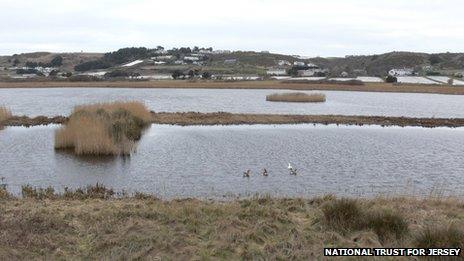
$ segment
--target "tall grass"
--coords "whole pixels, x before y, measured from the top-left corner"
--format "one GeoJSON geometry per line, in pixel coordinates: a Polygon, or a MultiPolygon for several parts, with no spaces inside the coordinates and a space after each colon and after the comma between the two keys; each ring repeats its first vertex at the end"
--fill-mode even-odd
{"type": "Polygon", "coordinates": [[[12,114],[10,110],[3,106],[0,106],[0,123],[10,118],[11,116],[12,118],[12,114]]]}
{"type": "Polygon", "coordinates": [[[289,93],[277,93],[271,94],[266,96],[266,101],[279,102],[315,102],[313,103],[321,102],[325,102],[326,98],[325,94],[319,93],[314,93],[310,94],[298,92],[293,92],[289,93]]]}
{"type": "Polygon", "coordinates": [[[394,212],[390,210],[380,209],[370,209],[360,204],[357,200],[351,199],[343,199],[336,199],[323,205],[322,210],[325,222],[328,227],[343,233],[347,233],[352,231],[369,230],[374,231],[382,242],[386,240],[394,238],[399,239],[409,232],[408,224],[403,216],[399,213],[394,212]]]}
{"type": "Polygon", "coordinates": [[[144,104],[137,102],[115,102],[111,103],[102,103],[90,105],[84,105],[75,107],[66,125],[55,132],[55,149],[73,149],[77,155],[128,155],[133,151],[136,141],[140,139],[144,128],[148,125],[151,120],[151,114],[144,104]]]}

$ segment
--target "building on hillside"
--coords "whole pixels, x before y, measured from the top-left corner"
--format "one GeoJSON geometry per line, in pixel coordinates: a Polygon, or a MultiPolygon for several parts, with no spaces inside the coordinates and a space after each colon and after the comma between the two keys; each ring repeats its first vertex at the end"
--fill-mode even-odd
{"type": "Polygon", "coordinates": [[[391,69],[388,73],[389,75],[394,76],[409,76],[414,75],[414,69],[412,68],[403,68],[401,69],[391,69]]]}
{"type": "Polygon", "coordinates": [[[182,59],[185,61],[189,61],[193,62],[195,61],[199,61],[200,59],[199,57],[191,56],[186,56],[182,59]]]}
{"type": "Polygon", "coordinates": [[[267,75],[274,76],[284,76],[288,75],[288,74],[286,69],[276,68],[272,68],[267,70],[267,75]]]}
{"type": "Polygon", "coordinates": [[[278,63],[279,66],[291,66],[291,63],[289,61],[283,60],[279,60],[278,63]]]}
{"type": "Polygon", "coordinates": [[[345,71],[344,71],[339,75],[344,78],[345,78],[349,76],[349,73],[345,71]]]}
{"type": "Polygon", "coordinates": [[[163,65],[167,63],[164,61],[154,61],[154,64],[157,65],[163,65]]]}
{"type": "Polygon", "coordinates": [[[226,64],[236,64],[237,63],[237,59],[227,59],[223,62],[226,64]]]}
{"type": "Polygon", "coordinates": [[[303,62],[299,61],[296,61],[292,64],[295,66],[305,66],[307,65],[303,62]]]}

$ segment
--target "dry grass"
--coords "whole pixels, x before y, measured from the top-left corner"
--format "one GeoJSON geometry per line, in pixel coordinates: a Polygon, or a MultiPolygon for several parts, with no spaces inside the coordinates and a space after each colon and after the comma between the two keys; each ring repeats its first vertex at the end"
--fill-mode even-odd
{"type": "Polygon", "coordinates": [[[279,93],[271,94],[266,96],[266,101],[279,102],[299,102],[316,103],[325,102],[326,98],[325,94],[319,93],[312,93],[310,94],[298,92],[291,92],[289,93],[279,93]]]}
{"type": "Polygon", "coordinates": [[[55,149],[73,149],[77,155],[127,155],[132,152],[136,141],[140,139],[144,127],[151,122],[151,114],[147,108],[141,103],[137,102],[115,102],[90,105],[77,106],[69,118],[65,126],[57,130],[55,134],[55,149]]]}
{"type": "Polygon", "coordinates": [[[216,201],[184,200],[163,201],[152,196],[139,193],[133,196],[115,197],[114,191],[98,186],[80,190],[68,190],[62,194],[57,194],[50,189],[38,190],[30,187],[24,188],[27,198],[0,198],[0,258],[5,260],[18,259],[86,259],[203,260],[207,259],[248,260],[313,260],[323,258],[323,247],[413,247],[462,246],[462,233],[464,225],[464,206],[462,200],[428,200],[405,198],[347,200],[330,197],[310,199],[281,199],[266,197],[220,202],[216,201]],[[349,229],[341,231],[331,226],[325,212],[330,207],[336,222],[348,222],[349,229]],[[442,230],[438,233],[427,228],[432,224],[445,224],[454,223],[453,229],[442,230]],[[404,214],[398,224],[397,216],[391,218],[388,209],[404,214]],[[400,237],[395,236],[399,227],[402,232],[400,237]],[[363,221],[361,217],[367,217],[369,222],[363,221]],[[357,221],[351,222],[351,217],[357,221]]]}
{"type": "Polygon", "coordinates": [[[5,107],[1,106],[0,107],[0,123],[1,123],[6,120],[12,117],[12,114],[10,110],[5,107]]]}

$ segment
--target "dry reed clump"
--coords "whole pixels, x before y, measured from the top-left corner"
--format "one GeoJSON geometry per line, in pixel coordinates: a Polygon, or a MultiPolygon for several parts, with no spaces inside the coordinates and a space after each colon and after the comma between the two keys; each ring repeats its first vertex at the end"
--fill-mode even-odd
{"type": "Polygon", "coordinates": [[[76,154],[81,155],[127,155],[132,152],[136,141],[140,139],[144,128],[148,125],[151,120],[151,113],[142,103],[136,102],[115,102],[90,105],[77,106],[74,110],[65,126],[57,130],[55,134],[55,149],[73,149],[76,154]]]}
{"type": "Polygon", "coordinates": [[[310,94],[298,92],[293,92],[289,93],[279,93],[271,94],[266,96],[266,101],[279,102],[312,102],[316,103],[321,102],[325,102],[326,98],[325,94],[321,93],[312,93],[310,94]]]}
{"type": "Polygon", "coordinates": [[[12,114],[10,110],[5,107],[1,106],[0,107],[0,123],[12,117],[12,114]]]}

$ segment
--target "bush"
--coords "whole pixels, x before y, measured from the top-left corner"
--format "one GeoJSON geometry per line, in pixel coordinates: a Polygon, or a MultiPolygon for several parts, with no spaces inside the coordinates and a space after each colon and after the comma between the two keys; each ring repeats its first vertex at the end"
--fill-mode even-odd
{"type": "Polygon", "coordinates": [[[90,61],[79,64],[74,67],[75,71],[81,71],[81,72],[85,71],[101,69],[106,69],[112,66],[111,65],[109,62],[108,62],[101,60],[93,60],[95,61],[90,61]]]}
{"type": "Polygon", "coordinates": [[[419,248],[464,248],[464,231],[454,226],[447,227],[428,227],[421,233],[416,236],[415,242],[415,246],[419,248]]]}
{"type": "Polygon", "coordinates": [[[387,76],[385,81],[388,83],[397,83],[398,80],[397,77],[389,75],[387,76]]]}

